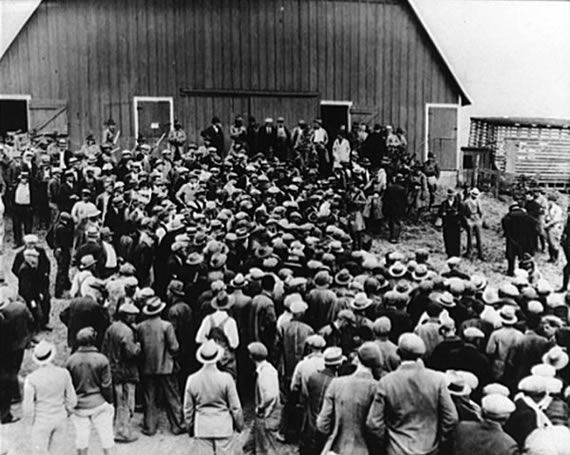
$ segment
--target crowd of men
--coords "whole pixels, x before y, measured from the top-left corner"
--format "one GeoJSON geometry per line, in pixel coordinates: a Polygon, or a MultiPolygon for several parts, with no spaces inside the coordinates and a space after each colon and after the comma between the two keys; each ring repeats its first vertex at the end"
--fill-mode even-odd
{"type": "Polygon", "coordinates": [[[467,255],[471,255],[475,238],[480,259],[482,212],[475,187],[462,197],[452,190],[438,208],[448,257],[446,271],[434,268],[428,250],[420,249],[410,256],[397,250],[402,220],[434,205],[439,168],[433,157],[420,164],[407,152],[404,135],[376,125],[371,132],[355,124],[350,132],[340,130],[332,143],[318,119],[311,129],[302,121],[290,134],[281,118],[255,128],[238,117],[230,129],[231,145],[228,149],[219,118],[202,132],[202,145],[189,144],[180,124],[175,123],[160,153],[140,137],[135,150],[113,150],[120,133],[110,121],[99,146],[91,135],[79,152],[69,152],[65,141],[38,140],[23,152],[5,146],[5,199],[14,224],[15,256],[11,271],[18,279],[17,299],[6,286],[0,288],[0,415],[3,425],[20,420],[10,405],[23,400],[23,416],[31,428],[31,442],[36,453],[59,453],[54,441],[65,433],[68,414],[74,425],[77,454],[87,454],[91,426],[96,428],[104,453],[112,453],[116,442],[129,443],[139,439],[133,415],[143,412],[141,434],[155,436],[163,409],[173,435],[190,435],[188,454],[277,454],[284,442],[298,445],[301,454],[517,454],[564,454],[570,446],[568,403],[570,330],[567,326],[570,295],[555,292],[531,259],[541,230],[529,210],[513,204],[504,221],[510,276],[496,289],[482,275],[465,275],[461,265],[461,230],[467,230],[467,255]],[[45,339],[56,322],[51,309],[51,297],[68,299],[59,315],[71,353],[63,367],[55,366],[56,346],[45,339]],[[49,228],[45,239],[56,260],[55,283],[51,283],[51,261],[38,236],[31,233],[34,211],[49,228]],[[371,253],[371,238],[385,222],[393,249],[371,253]],[[18,378],[25,349],[32,345],[36,369],[26,377],[21,395],[18,378]],[[246,428],[243,406],[254,405],[247,437],[237,437],[246,428]],[[525,228],[536,240],[526,239],[525,228]]]}

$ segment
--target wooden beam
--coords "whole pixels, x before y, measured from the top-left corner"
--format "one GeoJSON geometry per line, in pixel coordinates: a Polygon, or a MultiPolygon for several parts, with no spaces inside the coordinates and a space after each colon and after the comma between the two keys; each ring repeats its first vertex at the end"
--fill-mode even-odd
{"type": "Polygon", "coordinates": [[[320,93],[315,91],[288,91],[266,90],[240,90],[218,89],[180,89],[180,96],[196,96],[219,97],[229,96],[234,97],[268,97],[291,98],[316,98],[320,97],[320,93]]]}

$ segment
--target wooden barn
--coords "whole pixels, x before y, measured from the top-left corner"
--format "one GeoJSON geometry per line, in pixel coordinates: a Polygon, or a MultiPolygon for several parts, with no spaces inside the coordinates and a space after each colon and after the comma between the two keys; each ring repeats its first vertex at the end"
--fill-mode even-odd
{"type": "Polygon", "coordinates": [[[107,118],[113,118],[121,131],[121,147],[132,146],[139,132],[156,139],[176,117],[194,140],[215,114],[228,126],[236,114],[253,115],[261,122],[265,116],[283,116],[291,127],[300,119],[322,118],[330,132],[355,120],[399,126],[406,130],[411,150],[423,157],[431,149],[438,157],[443,169],[457,170],[459,158],[458,135],[458,110],[471,101],[410,0],[37,0],[37,6],[0,58],[0,133],[17,128],[69,132],[72,148],[79,147],[87,133],[99,135],[107,118]]]}
{"type": "Polygon", "coordinates": [[[570,120],[533,118],[526,118],[493,117],[489,118],[471,118],[469,146],[488,149],[493,155],[495,167],[508,174],[529,176],[534,178],[543,185],[568,189],[570,185],[570,120]]]}

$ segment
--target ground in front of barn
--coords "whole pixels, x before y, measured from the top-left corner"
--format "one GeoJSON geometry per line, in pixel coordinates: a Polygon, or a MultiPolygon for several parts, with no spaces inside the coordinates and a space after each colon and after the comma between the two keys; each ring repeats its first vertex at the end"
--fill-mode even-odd
{"type": "MultiPolygon", "coordinates": [[[[501,233],[500,220],[507,211],[509,200],[502,201],[482,195],[482,205],[487,226],[483,233],[485,262],[465,260],[460,266],[461,270],[470,275],[483,273],[489,280],[492,285],[498,285],[505,280],[506,262],[504,258],[504,240],[501,233]]],[[[427,248],[430,252],[430,261],[436,270],[445,271],[445,258],[441,232],[430,225],[426,223],[404,227],[400,244],[392,245],[383,238],[375,239],[372,248],[375,253],[383,254],[387,251],[397,249],[411,256],[418,248],[427,248]]],[[[162,414],[158,433],[151,438],[140,434],[140,425],[142,421],[142,414],[136,413],[135,424],[139,438],[135,443],[117,445],[116,453],[120,455],[140,455],[150,453],[164,453],[170,455],[190,454],[190,440],[187,435],[173,436],[169,431],[166,416],[162,414]]],[[[0,426],[0,454],[7,450],[7,455],[31,455],[31,428],[21,421],[14,424],[0,426]]],[[[58,349],[56,364],[63,365],[69,353],[66,343],[66,329],[59,320],[59,314],[67,305],[67,301],[55,299],[52,303],[51,325],[55,328],[52,333],[41,333],[40,338],[45,338],[55,343],[58,349]]],[[[16,280],[10,271],[15,251],[13,245],[9,220],[6,224],[6,243],[3,259],[3,271],[9,285],[16,293],[17,285],[16,280]]],[[[545,278],[549,280],[555,289],[560,286],[562,262],[559,266],[546,263],[546,254],[537,254],[537,261],[539,269],[545,278]]],[[[60,455],[75,455],[73,426],[68,421],[68,431],[64,440],[57,442],[52,453],[60,455]]],[[[23,377],[35,368],[31,360],[31,352],[27,350],[21,374],[23,377]]],[[[92,432],[89,454],[102,453],[97,435],[92,432]]],[[[283,444],[280,448],[280,455],[290,455],[297,453],[297,447],[283,444]]],[[[251,425],[251,403],[246,408],[247,428],[251,425]]],[[[21,405],[15,405],[12,412],[17,416],[21,416],[21,405]]],[[[246,440],[248,429],[240,435],[240,440],[246,440]]],[[[567,207],[565,198],[562,207],[567,207]]]]}

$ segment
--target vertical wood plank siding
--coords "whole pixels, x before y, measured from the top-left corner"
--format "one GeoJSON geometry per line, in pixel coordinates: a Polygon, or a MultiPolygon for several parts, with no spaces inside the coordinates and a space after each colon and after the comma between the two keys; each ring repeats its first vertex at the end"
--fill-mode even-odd
{"type": "Polygon", "coordinates": [[[216,113],[227,123],[237,114],[254,115],[259,120],[266,116],[283,116],[292,127],[301,116],[307,120],[318,114],[318,99],[295,99],[276,96],[267,98],[219,97],[181,97],[179,89],[204,89],[318,92],[321,99],[354,101],[353,119],[401,126],[408,131],[411,149],[418,151],[422,146],[425,126],[424,103],[456,103],[459,91],[422,27],[404,0],[44,0],[0,61],[0,94],[29,94],[36,100],[67,99],[72,142],[78,146],[89,131],[99,136],[104,121],[111,115],[119,124],[124,139],[134,135],[133,96],[174,96],[175,114],[194,137],[216,113]]]}

